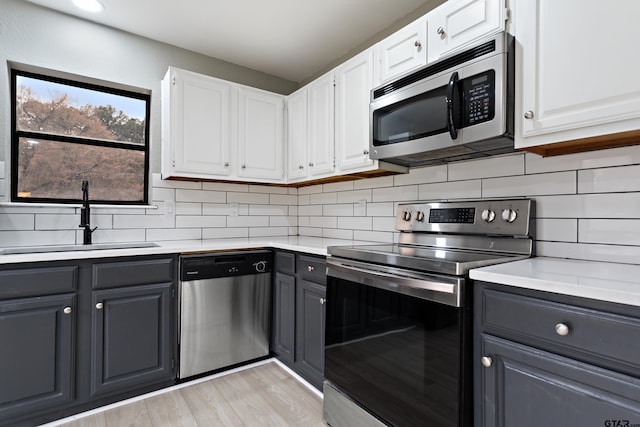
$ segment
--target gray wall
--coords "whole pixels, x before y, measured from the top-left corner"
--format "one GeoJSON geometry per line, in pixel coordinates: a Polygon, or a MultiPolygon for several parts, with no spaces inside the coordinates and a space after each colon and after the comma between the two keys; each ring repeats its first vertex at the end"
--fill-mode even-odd
{"type": "MultiPolygon", "coordinates": [[[[292,82],[213,58],[92,23],[38,6],[22,0],[0,0],[0,63],[12,62],[45,68],[146,89],[152,92],[151,127],[151,171],[160,172],[160,149],[161,133],[160,110],[160,82],[169,65],[284,94],[290,93],[298,87],[297,83],[292,82]]],[[[9,74],[7,65],[0,68],[0,161],[6,161],[7,175],[9,163],[10,119],[9,74]]]]}

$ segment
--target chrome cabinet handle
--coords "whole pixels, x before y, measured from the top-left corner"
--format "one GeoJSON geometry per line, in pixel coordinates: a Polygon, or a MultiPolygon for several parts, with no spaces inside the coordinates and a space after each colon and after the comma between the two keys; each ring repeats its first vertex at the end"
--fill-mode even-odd
{"type": "Polygon", "coordinates": [[[100,310],[103,309],[103,304],[104,303],[100,302],[96,304],[96,309],[100,310]]]}
{"type": "Polygon", "coordinates": [[[567,336],[570,332],[570,330],[569,326],[563,323],[559,323],[555,325],[555,331],[558,335],[563,336],[567,336]]]}
{"type": "Polygon", "coordinates": [[[421,47],[421,42],[418,40],[417,39],[414,43],[414,46],[418,49],[422,48],[421,47]]]}
{"type": "Polygon", "coordinates": [[[229,167],[229,162],[225,162],[224,165],[225,167],[229,167]]]}
{"type": "Polygon", "coordinates": [[[365,149],[364,151],[363,149],[363,155],[368,155],[369,153],[369,151],[365,149]]]}
{"type": "Polygon", "coordinates": [[[310,265],[307,267],[307,271],[309,272],[313,272],[315,268],[313,267],[315,266],[310,265]]]}
{"type": "Polygon", "coordinates": [[[527,119],[533,119],[534,117],[534,112],[529,110],[530,111],[525,112],[524,114],[524,118],[527,119]]]}
{"type": "Polygon", "coordinates": [[[301,170],[305,168],[304,167],[303,165],[299,165],[299,169],[301,170]]]}
{"type": "Polygon", "coordinates": [[[481,364],[486,368],[487,368],[491,367],[493,362],[491,357],[487,356],[485,356],[481,358],[481,364]]]}
{"type": "Polygon", "coordinates": [[[246,169],[246,165],[244,164],[242,164],[241,167],[242,169],[246,169]]]}
{"type": "Polygon", "coordinates": [[[319,301],[321,305],[324,305],[326,303],[326,299],[324,298],[320,298],[319,301]]]}
{"type": "Polygon", "coordinates": [[[311,162],[309,164],[310,167],[313,167],[314,164],[311,162]]]}
{"type": "Polygon", "coordinates": [[[63,309],[63,313],[67,315],[72,313],[72,308],[68,306],[63,309]]]}
{"type": "Polygon", "coordinates": [[[443,28],[443,26],[442,28],[441,26],[437,28],[436,32],[440,37],[444,36],[445,32],[443,28]]]}

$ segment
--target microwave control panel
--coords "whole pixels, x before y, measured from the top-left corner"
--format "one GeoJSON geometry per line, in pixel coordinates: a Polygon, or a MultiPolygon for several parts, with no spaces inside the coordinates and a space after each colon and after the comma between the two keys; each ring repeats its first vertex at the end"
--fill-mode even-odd
{"type": "Polygon", "coordinates": [[[495,70],[489,70],[487,71],[461,80],[461,86],[463,102],[463,122],[462,127],[466,127],[492,120],[495,115],[495,70]]]}

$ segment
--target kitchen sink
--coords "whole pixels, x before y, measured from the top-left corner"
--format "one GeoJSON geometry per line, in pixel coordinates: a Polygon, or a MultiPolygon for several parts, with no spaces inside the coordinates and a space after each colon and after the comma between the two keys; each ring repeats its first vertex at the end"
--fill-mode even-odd
{"type": "Polygon", "coordinates": [[[77,251],[104,250],[126,249],[135,248],[142,248],[157,247],[158,245],[154,243],[144,242],[132,242],[128,243],[113,243],[93,244],[85,245],[81,244],[67,245],[53,245],[39,246],[15,247],[0,249],[0,255],[21,254],[43,253],[77,251]]]}

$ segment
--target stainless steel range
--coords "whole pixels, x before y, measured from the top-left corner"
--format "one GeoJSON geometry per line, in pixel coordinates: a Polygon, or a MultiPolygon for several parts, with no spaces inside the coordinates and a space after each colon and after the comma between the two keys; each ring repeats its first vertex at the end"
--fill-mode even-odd
{"type": "Polygon", "coordinates": [[[366,425],[421,426],[472,426],[472,291],[468,271],[473,268],[527,258],[534,254],[534,201],[525,199],[491,200],[398,204],[395,228],[401,232],[397,243],[330,247],[327,268],[328,277],[325,358],[324,410],[325,420],[333,427],[366,425]]]}

